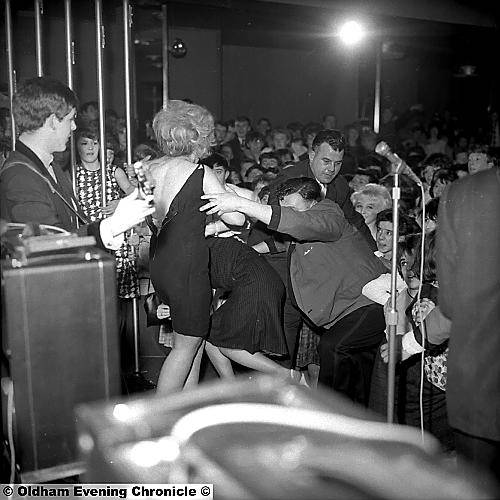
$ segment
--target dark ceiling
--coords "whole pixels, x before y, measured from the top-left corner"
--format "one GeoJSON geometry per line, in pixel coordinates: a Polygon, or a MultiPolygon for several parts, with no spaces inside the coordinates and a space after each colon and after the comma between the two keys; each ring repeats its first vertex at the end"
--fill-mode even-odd
{"type": "MultiPolygon", "coordinates": [[[[291,4],[283,0],[168,0],[168,25],[176,26],[220,29],[223,44],[301,49],[311,51],[331,42],[333,25],[344,14],[338,7],[346,4],[344,0],[291,0],[291,4]],[[311,2],[319,6],[311,7],[311,2]]],[[[431,21],[386,14],[367,17],[372,29],[386,40],[392,40],[407,53],[413,51],[425,52],[436,57],[453,54],[468,58],[472,56],[488,58],[490,47],[499,37],[496,29],[470,25],[431,21]]],[[[161,42],[161,0],[131,0],[134,13],[133,37],[149,43],[147,51],[158,52],[158,46],[161,42]]],[[[432,5],[449,4],[466,7],[483,16],[500,19],[500,0],[432,0],[432,5]]],[[[93,20],[95,15],[91,0],[72,0],[74,18],[93,20]]],[[[62,16],[64,12],[64,0],[44,0],[45,14],[49,16],[62,16]]],[[[121,0],[103,0],[105,22],[120,14],[121,0]]],[[[373,7],[380,3],[388,13],[392,4],[400,7],[396,11],[402,13],[401,0],[396,4],[383,0],[370,0],[369,6],[373,12],[373,7]]],[[[33,10],[33,0],[16,0],[13,4],[13,10],[33,10]]]]}

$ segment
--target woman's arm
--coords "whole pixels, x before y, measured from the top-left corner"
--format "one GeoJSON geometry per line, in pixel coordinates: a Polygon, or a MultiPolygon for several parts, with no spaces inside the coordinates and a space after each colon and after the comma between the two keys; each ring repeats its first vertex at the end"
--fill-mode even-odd
{"type": "Polygon", "coordinates": [[[118,167],[117,167],[114,175],[117,182],[119,186],[126,195],[130,194],[135,188],[133,184],[130,181],[125,173],[122,168],[118,167]]]}
{"type": "MultiPolygon", "coordinates": [[[[205,194],[214,193],[223,193],[227,191],[225,189],[213,172],[210,167],[205,167],[205,173],[203,181],[203,190],[205,194]]],[[[238,226],[242,226],[245,222],[245,215],[236,211],[232,211],[221,214],[221,218],[225,223],[238,226]]]]}

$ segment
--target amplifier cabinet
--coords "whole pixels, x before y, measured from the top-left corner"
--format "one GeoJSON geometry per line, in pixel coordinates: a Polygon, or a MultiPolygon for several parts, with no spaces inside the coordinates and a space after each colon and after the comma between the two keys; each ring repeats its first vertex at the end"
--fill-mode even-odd
{"type": "Polygon", "coordinates": [[[21,470],[21,477],[28,471],[53,470],[76,461],[76,419],[74,413],[75,406],[82,403],[109,399],[120,394],[119,349],[117,321],[117,301],[114,257],[93,248],[87,255],[87,259],[77,256],[56,257],[50,261],[21,268],[9,268],[6,262],[2,262],[3,306],[3,349],[14,388],[14,421],[16,461],[21,470]]]}

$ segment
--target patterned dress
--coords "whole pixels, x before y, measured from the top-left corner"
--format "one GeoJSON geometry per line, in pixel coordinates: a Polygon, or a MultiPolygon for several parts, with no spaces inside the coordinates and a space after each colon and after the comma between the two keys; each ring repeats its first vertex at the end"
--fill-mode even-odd
{"type": "MultiPolygon", "coordinates": [[[[78,164],[76,170],[76,184],[77,196],[81,204],[85,214],[90,221],[94,221],[102,219],[102,195],[101,170],[93,171],[86,170],[81,164],[78,164]]],[[[123,245],[115,251],[117,278],[117,287],[118,297],[123,298],[135,298],[139,296],[139,289],[137,275],[136,264],[133,247],[129,244],[126,237],[123,245]]],[[[116,165],[109,165],[106,174],[106,198],[108,203],[121,197],[121,191],[115,177],[116,165]]]]}

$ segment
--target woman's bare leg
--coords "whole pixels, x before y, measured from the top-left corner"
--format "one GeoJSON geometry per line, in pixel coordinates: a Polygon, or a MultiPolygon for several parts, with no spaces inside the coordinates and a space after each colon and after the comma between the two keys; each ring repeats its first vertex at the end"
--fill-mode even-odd
{"type": "Polygon", "coordinates": [[[272,373],[286,377],[290,377],[290,369],[281,366],[272,360],[268,358],[259,352],[252,354],[247,351],[235,349],[220,348],[220,351],[228,358],[242,365],[254,370],[267,373],[272,373]]]}
{"type": "Polygon", "coordinates": [[[203,338],[184,335],[175,332],[174,346],[164,362],[159,377],[157,387],[157,395],[163,395],[170,394],[181,390],[185,382],[198,349],[203,338]]]}
{"type": "Polygon", "coordinates": [[[205,344],[205,350],[215,369],[221,378],[230,379],[234,379],[235,377],[232,365],[230,359],[221,352],[219,348],[207,342],[205,344]]]}
{"type": "Polygon", "coordinates": [[[200,345],[197,352],[195,357],[185,383],[183,389],[187,389],[192,388],[197,386],[199,382],[200,368],[204,350],[204,346],[205,340],[200,345]]]}

